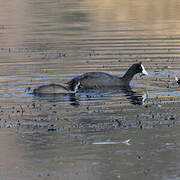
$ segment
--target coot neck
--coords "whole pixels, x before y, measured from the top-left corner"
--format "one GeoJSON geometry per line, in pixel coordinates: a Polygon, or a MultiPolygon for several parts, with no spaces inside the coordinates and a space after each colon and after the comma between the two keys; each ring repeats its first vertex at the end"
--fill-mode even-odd
{"type": "Polygon", "coordinates": [[[127,71],[122,78],[124,82],[126,82],[128,85],[129,83],[133,78],[133,76],[137,73],[134,71],[134,67],[132,65],[127,71]]]}

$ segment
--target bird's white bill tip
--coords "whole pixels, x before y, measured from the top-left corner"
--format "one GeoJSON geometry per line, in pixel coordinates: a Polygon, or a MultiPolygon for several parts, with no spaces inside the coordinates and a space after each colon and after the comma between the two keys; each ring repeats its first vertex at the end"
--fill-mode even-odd
{"type": "Polygon", "coordinates": [[[178,81],[178,79],[176,75],[175,77],[175,81],[178,81]]]}
{"type": "Polygon", "coordinates": [[[148,74],[143,65],[141,63],[142,71],[142,75],[148,75],[148,74]]]}

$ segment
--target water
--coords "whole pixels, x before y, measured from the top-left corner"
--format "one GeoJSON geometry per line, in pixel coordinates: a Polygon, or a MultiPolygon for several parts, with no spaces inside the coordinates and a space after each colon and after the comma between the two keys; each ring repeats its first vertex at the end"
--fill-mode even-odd
{"type": "Polygon", "coordinates": [[[39,0],[35,2],[18,0],[12,2],[0,1],[0,97],[1,101],[0,110],[0,140],[1,144],[0,153],[0,179],[55,179],[70,180],[91,179],[95,180],[136,179],[161,179],[165,180],[180,179],[180,125],[179,113],[180,87],[174,82],[174,75],[180,77],[180,29],[179,1],[128,1],[119,0],[105,1],[81,1],[71,0],[67,1],[59,0],[43,1],[39,0]],[[136,76],[131,83],[132,91],[119,90],[79,92],[74,96],[60,96],[38,97],[26,92],[27,88],[34,88],[42,84],[55,83],[64,83],[76,76],[85,72],[96,71],[105,72],[119,76],[123,75],[130,65],[138,61],[142,62],[149,74],[145,77],[136,76]]]}

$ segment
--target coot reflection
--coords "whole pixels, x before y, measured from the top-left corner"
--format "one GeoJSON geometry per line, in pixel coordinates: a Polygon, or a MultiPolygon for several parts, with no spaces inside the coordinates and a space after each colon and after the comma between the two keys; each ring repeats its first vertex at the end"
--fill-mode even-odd
{"type": "Polygon", "coordinates": [[[89,101],[93,100],[94,101],[98,100],[102,100],[106,98],[110,98],[114,96],[124,96],[129,102],[130,103],[134,105],[143,105],[147,97],[146,93],[142,92],[137,92],[132,90],[130,86],[126,86],[126,88],[119,88],[108,90],[110,89],[96,90],[78,90],[77,93],[53,94],[34,94],[34,98],[37,100],[43,101],[56,102],[68,103],[69,102],[72,106],[76,106],[80,105],[81,102],[85,101],[89,101]]]}

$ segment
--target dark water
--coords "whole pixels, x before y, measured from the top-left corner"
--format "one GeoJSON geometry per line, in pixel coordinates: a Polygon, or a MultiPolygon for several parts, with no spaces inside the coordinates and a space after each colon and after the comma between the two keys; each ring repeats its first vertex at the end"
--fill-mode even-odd
{"type": "Polygon", "coordinates": [[[180,114],[179,110],[180,94],[180,87],[175,83],[174,76],[180,76],[180,21],[179,0],[148,1],[136,0],[138,1],[113,0],[109,1],[93,0],[78,1],[74,0],[28,1],[16,0],[12,2],[6,1],[0,1],[0,98],[1,102],[0,109],[0,179],[43,179],[82,180],[149,179],[176,180],[180,179],[180,114]],[[35,97],[25,91],[28,86],[32,89],[42,84],[55,83],[64,83],[76,76],[85,72],[96,71],[107,72],[121,77],[130,65],[141,60],[150,75],[145,77],[136,76],[131,83],[133,93],[122,90],[100,91],[92,91],[85,93],[80,92],[73,96],[35,97]]]}

